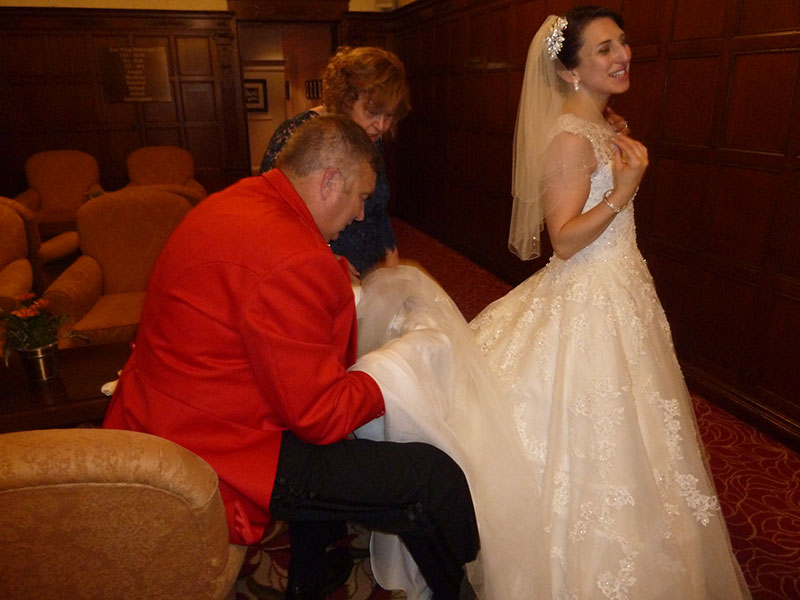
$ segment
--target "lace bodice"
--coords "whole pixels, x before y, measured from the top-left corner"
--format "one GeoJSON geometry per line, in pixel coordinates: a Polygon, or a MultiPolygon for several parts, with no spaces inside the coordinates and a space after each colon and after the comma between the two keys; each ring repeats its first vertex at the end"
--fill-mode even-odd
{"type": "MultiPolygon", "coordinates": [[[[586,138],[591,145],[596,163],[596,167],[590,178],[591,184],[589,195],[582,212],[588,211],[601,202],[605,192],[614,187],[612,167],[613,148],[610,140],[614,133],[608,124],[597,124],[583,119],[573,114],[563,114],[555,123],[551,134],[551,138],[563,132],[571,133],[586,138]]],[[[581,262],[593,257],[607,260],[618,255],[628,255],[632,252],[637,253],[633,203],[629,202],[600,236],[588,246],[573,256],[570,261],[581,262]]]]}

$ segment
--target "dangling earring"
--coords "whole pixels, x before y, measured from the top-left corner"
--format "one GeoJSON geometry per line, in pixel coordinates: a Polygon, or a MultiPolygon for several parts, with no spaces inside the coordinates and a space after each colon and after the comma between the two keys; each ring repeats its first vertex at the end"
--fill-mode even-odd
{"type": "Polygon", "coordinates": [[[573,87],[575,92],[578,92],[579,90],[579,82],[577,79],[573,81],[573,87]]]}

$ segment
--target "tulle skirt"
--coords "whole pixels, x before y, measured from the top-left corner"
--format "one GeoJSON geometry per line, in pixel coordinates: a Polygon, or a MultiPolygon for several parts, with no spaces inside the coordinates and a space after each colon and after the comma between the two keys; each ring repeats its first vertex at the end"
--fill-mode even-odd
{"type": "MultiPolygon", "coordinates": [[[[473,495],[481,538],[481,554],[466,570],[479,598],[493,600],[625,598],[652,599],[750,598],[730,548],[726,528],[701,451],[689,398],[672,347],[668,328],[644,264],[616,273],[570,273],[560,268],[546,268],[485,310],[469,327],[447,294],[421,270],[407,266],[376,271],[364,280],[358,303],[360,358],[354,368],[369,372],[381,386],[386,402],[386,416],[356,432],[359,436],[400,441],[426,441],[448,452],[465,471],[473,495]],[[593,293],[582,295],[568,283],[582,280],[593,293]],[[642,277],[631,293],[629,283],[642,277]]],[[[431,597],[402,543],[394,536],[375,536],[372,546],[373,571],[382,587],[405,589],[410,599],[431,597]]]]}

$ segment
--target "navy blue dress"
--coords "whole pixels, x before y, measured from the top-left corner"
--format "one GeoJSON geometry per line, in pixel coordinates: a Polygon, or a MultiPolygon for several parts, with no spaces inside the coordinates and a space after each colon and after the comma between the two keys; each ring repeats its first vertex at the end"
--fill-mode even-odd
{"type": "MultiPolygon", "coordinates": [[[[388,211],[390,192],[388,177],[385,164],[382,160],[380,171],[377,176],[375,192],[365,202],[365,216],[363,221],[355,221],[342,231],[337,239],[329,244],[335,254],[345,257],[363,276],[383,259],[387,252],[396,248],[396,241],[388,211]]],[[[265,172],[274,167],[276,158],[288,140],[300,125],[310,119],[319,116],[317,112],[308,110],[284,122],[277,128],[270,141],[261,163],[260,172],[265,172]]],[[[383,143],[381,139],[377,143],[382,157],[383,153],[383,143]]]]}

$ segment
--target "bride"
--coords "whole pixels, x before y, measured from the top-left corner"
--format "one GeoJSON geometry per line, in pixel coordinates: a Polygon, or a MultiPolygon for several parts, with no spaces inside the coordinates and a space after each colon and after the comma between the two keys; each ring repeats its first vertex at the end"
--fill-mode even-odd
{"type": "MultiPolygon", "coordinates": [[[[645,262],[636,245],[632,202],[648,163],[646,147],[626,135],[615,134],[602,117],[610,97],[628,90],[631,53],[618,14],[608,9],[583,6],[562,16],[549,16],[532,41],[528,56],[515,136],[511,249],[524,259],[538,255],[541,228],[545,223],[555,252],[547,266],[481,312],[468,327],[439,286],[415,269],[379,270],[365,280],[359,305],[361,351],[368,351],[355,366],[373,374],[386,396],[387,413],[380,432],[364,433],[402,441],[422,438],[448,450],[467,473],[478,517],[483,549],[468,573],[480,599],[734,599],[751,597],[732,552],[712,480],[704,462],[690,400],[673,348],[670,331],[645,262]]],[[[379,584],[409,590],[409,598],[429,597],[394,540],[376,538],[372,557],[379,584]]]]}

